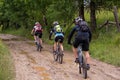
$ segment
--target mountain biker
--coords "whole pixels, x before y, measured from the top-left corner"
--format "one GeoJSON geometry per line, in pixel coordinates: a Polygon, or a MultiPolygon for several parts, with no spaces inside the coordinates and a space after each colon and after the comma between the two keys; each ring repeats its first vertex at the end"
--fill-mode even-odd
{"type": "MultiPolygon", "coordinates": [[[[59,21],[54,21],[53,24],[54,28],[52,28],[50,32],[49,38],[51,41],[51,37],[54,32],[54,37],[55,35],[54,40],[55,40],[54,44],[54,48],[53,53],[56,53],[56,46],[59,39],[60,39],[60,47],[62,51],[63,52],[64,51],[63,46],[64,36],[63,31],[58,22],[59,21]]],[[[63,53],[63,54],[64,54],[65,53],[63,53]]]]}
{"type": "Polygon", "coordinates": [[[87,32],[83,32],[81,29],[82,24],[83,25],[87,25],[88,24],[79,17],[78,16],[75,20],[75,26],[70,33],[68,39],[68,44],[71,44],[71,39],[74,33],[76,32],[75,38],[73,44],[73,48],[72,46],[73,52],[74,54],[76,59],[75,60],[76,64],[77,63],[79,62],[78,57],[77,51],[77,47],[82,43],[82,52],[83,50],[86,58],[87,67],[88,71],[90,68],[90,64],[89,66],[90,62],[89,48],[89,44],[91,40],[92,36],[92,34],[89,28],[86,29],[88,29],[87,32]]]}
{"type": "Polygon", "coordinates": [[[41,40],[42,36],[42,32],[43,30],[41,24],[39,22],[35,22],[35,26],[33,28],[31,32],[32,35],[33,33],[34,37],[35,43],[37,43],[37,35],[38,35],[40,39],[39,43],[40,42],[42,48],[42,38],[41,40]]]}

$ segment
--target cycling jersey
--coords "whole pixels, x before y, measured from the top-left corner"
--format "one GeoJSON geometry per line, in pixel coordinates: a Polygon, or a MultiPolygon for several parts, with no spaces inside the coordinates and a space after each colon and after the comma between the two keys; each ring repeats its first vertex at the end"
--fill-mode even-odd
{"type": "Polygon", "coordinates": [[[42,32],[42,26],[41,25],[38,25],[34,26],[35,33],[36,32],[42,32]]]}
{"type": "Polygon", "coordinates": [[[51,29],[51,31],[50,31],[49,39],[51,39],[51,37],[54,32],[54,37],[56,38],[56,37],[61,36],[64,37],[63,31],[62,31],[62,28],[59,25],[56,25],[54,28],[51,29]],[[60,27],[60,28],[59,27],[60,27]],[[58,29],[59,28],[59,29],[58,29]],[[61,31],[60,31],[61,30],[61,31]]]}
{"type": "Polygon", "coordinates": [[[64,37],[62,29],[60,26],[61,25],[56,25],[54,28],[54,33],[55,37],[60,36],[64,37]]]}
{"type": "Polygon", "coordinates": [[[80,31],[80,26],[79,25],[75,25],[75,26],[72,30],[68,38],[68,43],[72,42],[71,41],[71,39],[74,33],[77,32],[75,36],[75,38],[82,39],[80,40],[84,39],[85,41],[85,39],[89,39],[90,42],[91,40],[92,35],[90,30],[89,28],[88,32],[84,32],[80,31]]]}

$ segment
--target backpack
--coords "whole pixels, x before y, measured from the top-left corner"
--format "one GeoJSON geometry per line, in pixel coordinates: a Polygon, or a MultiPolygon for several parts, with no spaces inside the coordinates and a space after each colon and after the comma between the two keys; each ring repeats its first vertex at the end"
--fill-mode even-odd
{"type": "Polygon", "coordinates": [[[80,31],[84,32],[88,32],[89,30],[87,23],[85,21],[81,21],[79,25],[80,27],[80,31]]]}
{"type": "Polygon", "coordinates": [[[61,29],[60,25],[56,25],[55,27],[55,31],[58,32],[62,32],[62,27],[61,29]]]}

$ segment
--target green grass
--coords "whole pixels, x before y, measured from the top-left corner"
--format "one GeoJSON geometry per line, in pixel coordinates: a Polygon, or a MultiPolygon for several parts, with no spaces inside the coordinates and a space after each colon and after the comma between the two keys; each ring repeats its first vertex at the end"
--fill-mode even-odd
{"type": "Polygon", "coordinates": [[[108,33],[104,33],[100,35],[99,35],[98,39],[92,41],[90,46],[90,50],[92,57],[93,57],[100,60],[114,65],[119,66],[120,66],[120,51],[119,53],[120,45],[120,35],[119,37],[120,33],[114,33],[106,32],[108,33]]]}
{"type": "Polygon", "coordinates": [[[14,80],[14,72],[13,69],[14,71],[13,61],[11,56],[8,50],[4,44],[0,41],[0,80],[14,80]]]}

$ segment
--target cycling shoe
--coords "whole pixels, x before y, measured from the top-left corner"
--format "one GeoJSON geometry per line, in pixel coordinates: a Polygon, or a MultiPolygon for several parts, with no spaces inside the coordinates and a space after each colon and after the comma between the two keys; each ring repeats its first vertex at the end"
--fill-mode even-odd
{"type": "Polygon", "coordinates": [[[90,65],[88,63],[86,66],[87,71],[88,70],[90,69],[90,65]]]}
{"type": "Polygon", "coordinates": [[[79,59],[77,57],[75,60],[75,63],[79,63],[79,59]]]}

